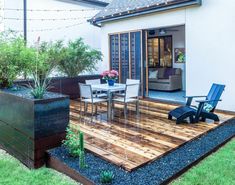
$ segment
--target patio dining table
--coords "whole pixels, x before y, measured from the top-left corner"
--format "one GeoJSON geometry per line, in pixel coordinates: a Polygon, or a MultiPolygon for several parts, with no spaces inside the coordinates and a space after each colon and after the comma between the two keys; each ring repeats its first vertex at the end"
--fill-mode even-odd
{"type": "Polygon", "coordinates": [[[112,107],[112,100],[113,94],[114,92],[123,91],[125,90],[126,86],[125,84],[117,83],[115,83],[114,86],[110,86],[107,84],[99,84],[91,85],[93,91],[103,91],[107,92],[108,102],[108,119],[110,120],[112,116],[111,117],[112,107]]]}

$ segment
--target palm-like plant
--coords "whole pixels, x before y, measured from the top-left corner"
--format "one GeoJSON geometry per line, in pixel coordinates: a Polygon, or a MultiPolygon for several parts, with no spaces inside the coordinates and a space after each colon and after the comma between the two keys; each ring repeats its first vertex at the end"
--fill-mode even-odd
{"type": "Polygon", "coordinates": [[[91,72],[96,69],[96,63],[102,59],[102,55],[101,52],[94,49],[92,49],[88,46],[84,44],[83,40],[81,38],[74,41],[69,41],[68,46],[63,50],[62,51],[61,57],[58,64],[58,67],[61,72],[65,74],[69,77],[75,77],[84,72],[91,72]]]}

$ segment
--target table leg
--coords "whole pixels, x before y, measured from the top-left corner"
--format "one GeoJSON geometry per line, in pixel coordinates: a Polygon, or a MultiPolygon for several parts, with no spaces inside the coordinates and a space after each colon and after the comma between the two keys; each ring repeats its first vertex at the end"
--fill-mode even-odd
{"type": "Polygon", "coordinates": [[[111,108],[112,104],[112,95],[110,91],[107,92],[108,96],[108,120],[111,120],[111,116],[112,110],[111,111],[112,107],[111,108]]]}

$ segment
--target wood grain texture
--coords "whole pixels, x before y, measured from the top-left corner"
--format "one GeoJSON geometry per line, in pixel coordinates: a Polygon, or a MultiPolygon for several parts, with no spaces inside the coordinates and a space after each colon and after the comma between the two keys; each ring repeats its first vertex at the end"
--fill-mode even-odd
{"type": "Polygon", "coordinates": [[[115,104],[115,108],[112,121],[107,121],[106,111],[107,111],[105,104],[98,106],[98,114],[92,117],[90,113],[91,107],[88,107],[88,112],[85,116],[82,109],[82,115],[80,115],[80,103],[77,101],[71,101],[70,108],[70,123],[72,127],[77,128],[75,126],[79,125],[80,130],[84,132],[85,136],[85,148],[96,155],[123,168],[128,171],[131,171],[148,163],[162,156],[184,144],[219,126],[219,125],[232,118],[234,115],[223,113],[219,114],[221,121],[216,123],[210,121],[193,124],[185,123],[176,125],[175,121],[171,121],[167,119],[169,111],[177,107],[176,105],[141,100],[140,105],[140,117],[136,116],[134,105],[128,105],[128,115],[126,119],[124,118],[123,111],[123,105],[119,104],[115,104]]]}

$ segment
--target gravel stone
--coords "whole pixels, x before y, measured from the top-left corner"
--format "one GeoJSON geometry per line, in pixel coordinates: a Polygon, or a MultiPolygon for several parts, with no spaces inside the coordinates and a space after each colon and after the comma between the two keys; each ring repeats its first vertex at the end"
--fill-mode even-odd
{"type": "Polygon", "coordinates": [[[178,172],[194,162],[202,156],[209,152],[228,139],[235,136],[235,119],[231,119],[222,125],[202,136],[183,145],[177,149],[158,159],[142,167],[137,169],[132,172],[127,172],[121,168],[102,159],[88,152],[86,154],[86,163],[88,167],[84,169],[79,169],[79,159],[70,157],[67,150],[63,147],[59,147],[49,151],[49,153],[80,173],[85,176],[96,184],[100,185],[100,174],[102,170],[108,170],[113,171],[115,177],[112,184],[115,185],[157,185],[162,183],[171,177],[178,172]]]}

